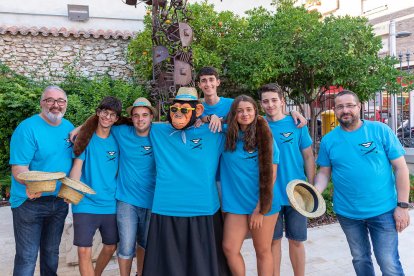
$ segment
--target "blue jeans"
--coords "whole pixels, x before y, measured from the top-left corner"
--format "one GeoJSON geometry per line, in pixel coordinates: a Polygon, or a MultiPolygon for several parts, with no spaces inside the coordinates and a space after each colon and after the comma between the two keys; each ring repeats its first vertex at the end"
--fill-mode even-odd
{"type": "Polygon", "coordinates": [[[384,276],[397,275],[404,275],[404,273],[399,259],[398,248],[398,235],[393,214],[394,210],[382,214],[371,218],[359,220],[346,218],[339,215],[337,216],[341,226],[346,236],[351,252],[353,265],[357,276],[375,276],[374,269],[371,257],[371,246],[369,236],[370,236],[375,256],[378,264],[384,276]]]}
{"type": "Polygon", "coordinates": [[[285,229],[285,237],[291,240],[302,242],[307,240],[307,218],[299,213],[295,209],[290,206],[282,205],[274,231],[273,240],[277,240],[283,238],[283,229],[285,229]]]}
{"type": "Polygon", "coordinates": [[[40,275],[55,275],[58,267],[59,253],[59,247],[66,217],[68,212],[68,205],[60,198],[53,196],[46,196],[33,200],[26,200],[23,204],[16,208],[12,208],[14,232],[16,248],[16,253],[14,263],[14,276],[29,276],[34,274],[38,252],[40,248],[40,275]]]}
{"type": "Polygon", "coordinates": [[[151,214],[151,210],[135,206],[121,201],[117,201],[117,221],[119,236],[118,253],[118,257],[125,259],[131,259],[134,257],[136,248],[136,242],[141,247],[145,249],[146,247],[149,225],[151,214]]]}

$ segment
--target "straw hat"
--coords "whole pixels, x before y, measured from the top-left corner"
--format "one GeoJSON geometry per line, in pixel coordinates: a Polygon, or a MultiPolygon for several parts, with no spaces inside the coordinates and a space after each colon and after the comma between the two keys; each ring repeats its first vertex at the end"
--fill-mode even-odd
{"type": "Polygon", "coordinates": [[[96,194],[96,192],[88,186],[80,181],[71,178],[65,177],[61,179],[60,180],[62,184],[58,195],[58,196],[65,199],[71,203],[76,204],[74,205],[78,204],[83,197],[85,195],[82,193],[95,194],[96,194]]]}
{"type": "Polygon", "coordinates": [[[180,87],[176,95],[174,100],[185,101],[197,101],[199,100],[197,90],[193,87],[180,87]]]}
{"type": "Polygon", "coordinates": [[[18,174],[18,178],[24,181],[30,194],[41,192],[53,192],[56,188],[56,180],[65,177],[66,174],[63,172],[52,172],[32,171],[29,171],[18,174]]]}
{"type": "Polygon", "coordinates": [[[146,98],[142,97],[139,98],[138,98],[134,101],[133,105],[127,108],[126,111],[129,116],[131,116],[132,109],[135,107],[145,107],[149,108],[154,116],[156,116],[157,112],[157,111],[146,98]]]}
{"type": "Polygon", "coordinates": [[[287,195],[290,203],[293,208],[301,214],[309,218],[315,218],[320,216],[324,214],[326,210],[326,205],[324,200],[322,196],[316,188],[312,185],[305,181],[301,180],[293,180],[288,183],[286,189],[287,195]]]}

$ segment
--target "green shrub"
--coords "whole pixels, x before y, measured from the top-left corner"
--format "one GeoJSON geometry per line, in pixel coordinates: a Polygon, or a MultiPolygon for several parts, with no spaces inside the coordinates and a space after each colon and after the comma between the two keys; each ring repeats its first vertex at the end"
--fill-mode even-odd
{"type": "MultiPolygon", "coordinates": [[[[21,121],[35,114],[40,112],[40,107],[39,102],[42,91],[47,86],[55,83],[44,81],[35,81],[29,78],[17,74],[4,65],[0,63],[0,174],[9,174],[10,168],[8,164],[9,158],[9,145],[11,136],[14,130],[21,121]]],[[[131,104],[138,97],[147,95],[144,87],[122,80],[113,80],[108,76],[102,76],[91,79],[78,75],[75,71],[68,67],[65,80],[57,85],[61,86],[67,93],[68,97],[68,107],[65,117],[75,125],[79,125],[88,117],[95,112],[95,109],[102,98],[106,96],[114,96],[119,98],[124,105],[124,109],[131,104]]]]}

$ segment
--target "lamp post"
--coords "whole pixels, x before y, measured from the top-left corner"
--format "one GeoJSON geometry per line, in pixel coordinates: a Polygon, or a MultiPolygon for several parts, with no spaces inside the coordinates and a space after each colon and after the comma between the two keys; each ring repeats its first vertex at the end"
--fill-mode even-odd
{"type": "MultiPolygon", "coordinates": [[[[390,20],[389,27],[389,52],[391,56],[396,57],[396,39],[399,38],[407,37],[411,35],[411,32],[404,31],[397,33],[396,32],[395,22],[394,20],[390,20]]],[[[391,100],[391,115],[389,119],[389,125],[391,129],[395,132],[396,132],[397,128],[397,96],[396,94],[392,94],[391,96],[390,94],[391,100]]],[[[410,109],[410,115],[411,113],[411,107],[410,109]]]]}

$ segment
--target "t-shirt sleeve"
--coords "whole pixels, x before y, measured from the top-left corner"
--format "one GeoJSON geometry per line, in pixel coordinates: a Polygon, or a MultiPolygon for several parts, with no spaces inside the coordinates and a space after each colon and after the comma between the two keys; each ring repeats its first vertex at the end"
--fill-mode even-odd
{"type": "Polygon", "coordinates": [[[320,145],[320,147],[316,164],[322,167],[331,167],[331,163],[329,158],[326,146],[326,140],[325,142],[323,138],[320,145]]]}
{"type": "Polygon", "coordinates": [[[300,146],[300,150],[303,150],[307,148],[312,145],[312,140],[307,126],[305,126],[301,128],[301,135],[300,146]]]}
{"type": "Polygon", "coordinates": [[[24,124],[20,124],[13,133],[10,144],[10,158],[9,165],[29,165],[34,157],[35,153],[37,149],[37,144],[34,137],[33,133],[30,128],[26,127],[24,124]]]}
{"type": "Polygon", "coordinates": [[[280,152],[280,151],[275,140],[273,138],[273,164],[279,164],[280,152]]]}
{"type": "Polygon", "coordinates": [[[384,139],[383,146],[389,160],[393,160],[398,158],[404,155],[405,151],[397,137],[388,126],[382,126],[383,128],[384,139]]]}

